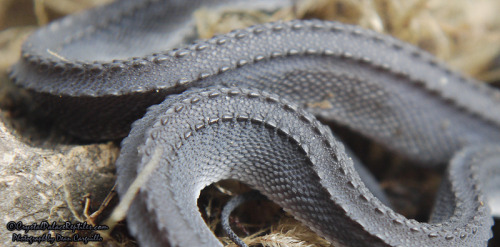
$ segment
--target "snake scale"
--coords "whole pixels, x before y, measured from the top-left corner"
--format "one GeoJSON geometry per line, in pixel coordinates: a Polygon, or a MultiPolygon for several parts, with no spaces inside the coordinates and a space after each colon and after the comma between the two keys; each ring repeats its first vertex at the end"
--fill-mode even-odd
{"type": "Polygon", "coordinates": [[[500,92],[453,72],[429,54],[396,39],[354,26],[320,20],[299,20],[261,24],[203,40],[194,41],[192,12],[199,7],[226,8],[233,7],[272,9],[290,4],[287,0],[261,1],[244,1],[122,0],[56,21],[38,30],[25,41],[20,61],[13,67],[11,76],[19,86],[27,89],[65,131],[80,138],[92,140],[118,139],[125,136],[117,164],[117,182],[119,194],[123,196],[137,175],[152,164],[152,170],[136,196],[127,216],[130,231],[142,246],[222,246],[199,215],[197,198],[204,187],[222,179],[237,179],[258,190],[326,239],[341,246],[485,246],[491,237],[492,217],[487,203],[498,202],[500,187],[500,92]],[[372,194],[354,168],[353,161],[329,129],[315,118],[345,126],[384,145],[390,150],[430,167],[448,166],[430,221],[426,223],[408,219],[395,212],[372,194]]]}

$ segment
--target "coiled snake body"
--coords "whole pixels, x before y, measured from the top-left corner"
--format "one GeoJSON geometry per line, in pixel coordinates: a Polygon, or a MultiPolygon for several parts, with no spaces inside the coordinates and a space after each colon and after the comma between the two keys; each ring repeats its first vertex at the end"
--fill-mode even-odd
{"type": "Polygon", "coordinates": [[[485,246],[491,235],[492,218],[487,203],[497,200],[500,188],[500,92],[451,71],[430,55],[393,38],[353,26],[316,20],[267,23],[186,45],[181,45],[192,33],[191,12],[200,6],[225,6],[232,4],[263,8],[272,8],[285,5],[288,1],[195,1],[123,0],[54,22],[32,34],[23,46],[22,59],[13,67],[12,76],[17,84],[29,90],[43,106],[50,105],[51,113],[60,126],[73,135],[92,140],[120,138],[128,135],[131,122],[141,117],[151,104],[145,116],[133,124],[129,135],[123,142],[117,165],[119,194],[123,195],[136,176],[151,164],[156,164],[139,191],[128,213],[128,223],[131,232],[143,246],[221,246],[201,217],[196,202],[201,189],[222,179],[237,179],[260,191],[319,234],[333,243],[352,246],[485,246]],[[449,165],[429,224],[407,219],[380,202],[367,188],[354,168],[353,163],[329,129],[317,121],[315,117],[344,125],[383,144],[392,150],[428,166],[449,165]]]}

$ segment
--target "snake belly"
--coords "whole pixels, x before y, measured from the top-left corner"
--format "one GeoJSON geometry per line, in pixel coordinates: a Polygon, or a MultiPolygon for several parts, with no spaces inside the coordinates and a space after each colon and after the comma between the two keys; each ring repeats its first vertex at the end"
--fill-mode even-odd
{"type": "Polygon", "coordinates": [[[192,12],[201,6],[223,8],[233,5],[270,9],[290,4],[286,1],[194,1],[124,0],[61,19],[38,30],[25,41],[20,61],[13,67],[11,76],[19,86],[28,90],[60,127],[72,135],[91,140],[117,139],[129,135],[123,140],[121,154],[117,161],[118,189],[122,196],[137,175],[150,164],[157,163],[154,170],[144,183],[128,213],[128,223],[131,232],[143,246],[221,246],[202,218],[195,202],[202,188],[221,179],[236,178],[260,191],[313,230],[333,243],[351,246],[485,246],[491,235],[492,219],[486,202],[497,200],[500,159],[500,92],[452,71],[429,54],[396,39],[354,26],[333,22],[314,20],[299,20],[261,24],[185,45],[193,31],[192,12]],[[389,149],[425,165],[436,167],[447,165],[447,172],[430,221],[425,223],[407,219],[382,203],[367,188],[354,168],[342,145],[316,117],[346,126],[384,145],[389,149]]]}

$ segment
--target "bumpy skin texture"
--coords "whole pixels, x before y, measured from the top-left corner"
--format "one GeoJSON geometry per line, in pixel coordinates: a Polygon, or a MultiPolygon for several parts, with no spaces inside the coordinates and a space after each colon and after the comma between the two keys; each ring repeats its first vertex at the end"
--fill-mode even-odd
{"type": "MultiPolygon", "coordinates": [[[[138,173],[159,154],[159,163],[138,194],[128,214],[129,228],[143,246],[220,246],[219,242],[206,226],[198,211],[196,200],[202,188],[221,179],[234,178],[251,185],[331,242],[352,246],[484,246],[491,235],[491,219],[484,195],[498,195],[500,136],[500,93],[449,70],[430,55],[395,39],[353,26],[323,21],[295,21],[263,24],[187,45],[179,45],[190,32],[189,13],[202,4],[215,6],[229,1],[138,1],[125,0],[53,23],[33,34],[24,44],[22,60],[13,68],[12,76],[19,85],[30,90],[42,105],[51,105],[51,115],[70,133],[89,139],[107,139],[125,136],[132,121],[142,115],[148,105],[164,102],[150,108],[142,119],[134,123],[130,135],[123,141],[121,155],[117,162],[118,190],[123,195],[138,173]],[[452,159],[430,223],[422,223],[404,218],[375,198],[358,175],[342,144],[336,141],[329,129],[319,123],[315,116],[347,126],[385,145],[390,149],[429,166],[438,166],[452,159]],[[168,50],[177,44],[182,48],[168,50]]],[[[246,6],[268,8],[283,5],[286,1],[229,2],[246,6]]]]}

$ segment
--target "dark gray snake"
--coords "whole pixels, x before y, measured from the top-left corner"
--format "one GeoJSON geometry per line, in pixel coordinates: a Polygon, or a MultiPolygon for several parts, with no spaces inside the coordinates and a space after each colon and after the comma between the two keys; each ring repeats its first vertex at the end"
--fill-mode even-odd
{"type": "Polygon", "coordinates": [[[353,26],[316,20],[267,23],[186,45],[193,33],[191,13],[200,6],[226,6],[230,3],[245,7],[272,8],[285,5],[287,1],[245,1],[124,0],[54,22],[32,34],[23,46],[22,59],[13,67],[12,76],[18,85],[29,90],[35,98],[67,132],[85,139],[98,140],[125,137],[129,132],[131,122],[142,116],[151,104],[144,117],[133,124],[131,132],[123,142],[117,165],[119,194],[123,195],[138,173],[146,167],[152,168],[128,212],[128,223],[131,232],[143,246],[221,246],[203,220],[196,205],[201,188],[223,179],[237,179],[260,191],[313,230],[333,243],[352,246],[485,246],[491,235],[492,218],[487,203],[500,199],[500,93],[450,70],[430,55],[393,38],[353,26]],[[369,191],[354,168],[353,163],[329,129],[317,121],[316,117],[346,126],[381,143],[390,149],[422,164],[436,167],[450,162],[429,224],[407,219],[385,205],[369,191]]]}

